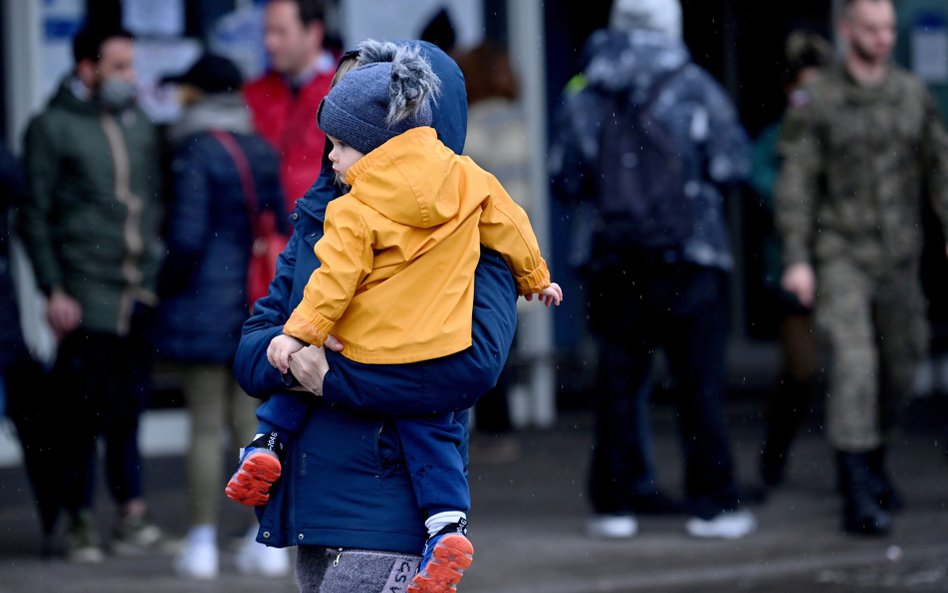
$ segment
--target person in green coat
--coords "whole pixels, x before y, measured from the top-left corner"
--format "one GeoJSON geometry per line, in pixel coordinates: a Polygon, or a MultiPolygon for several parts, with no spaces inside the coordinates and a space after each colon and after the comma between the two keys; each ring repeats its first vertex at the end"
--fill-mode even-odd
{"type": "Polygon", "coordinates": [[[159,237],[161,210],[158,143],[154,127],[135,103],[134,43],[130,32],[88,27],[78,33],[73,42],[75,69],[62,83],[46,108],[29,123],[23,147],[29,196],[21,211],[20,231],[31,258],[38,284],[48,297],[47,319],[59,342],[53,374],[58,391],[49,411],[72,419],[63,441],[67,444],[63,505],[70,518],[65,544],[67,559],[94,563],[104,559],[92,518],[97,437],[104,436],[107,483],[120,512],[112,540],[113,553],[134,552],[160,544],[164,534],[147,519],[141,484],[141,459],[138,447],[139,416],[147,400],[153,352],[148,336],[156,300],[155,286],[164,248],[159,237]]]}

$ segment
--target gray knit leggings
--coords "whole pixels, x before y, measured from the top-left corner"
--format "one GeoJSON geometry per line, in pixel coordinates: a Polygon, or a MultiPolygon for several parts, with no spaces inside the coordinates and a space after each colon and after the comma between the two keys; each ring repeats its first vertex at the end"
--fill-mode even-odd
{"type": "Polygon", "coordinates": [[[417,572],[421,560],[419,556],[372,550],[329,548],[313,546],[299,546],[297,558],[297,583],[301,593],[404,593],[411,580],[417,572]]]}

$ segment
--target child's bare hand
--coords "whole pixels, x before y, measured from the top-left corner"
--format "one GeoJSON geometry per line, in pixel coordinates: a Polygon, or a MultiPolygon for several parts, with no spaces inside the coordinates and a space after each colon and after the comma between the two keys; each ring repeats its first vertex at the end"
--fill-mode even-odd
{"type": "MultiPolygon", "coordinates": [[[[559,306],[563,299],[563,292],[560,286],[555,282],[550,284],[550,286],[537,293],[538,301],[544,304],[548,307],[552,305],[559,306]]],[[[524,298],[528,301],[532,301],[535,294],[527,294],[524,298]]]]}
{"type": "Polygon", "coordinates": [[[324,347],[335,352],[341,352],[344,347],[343,343],[339,341],[336,337],[332,335],[328,335],[324,347]]]}
{"type": "Polygon", "coordinates": [[[270,364],[285,375],[289,370],[289,360],[292,354],[302,349],[304,345],[293,337],[282,334],[273,338],[267,349],[267,358],[270,364]]]}

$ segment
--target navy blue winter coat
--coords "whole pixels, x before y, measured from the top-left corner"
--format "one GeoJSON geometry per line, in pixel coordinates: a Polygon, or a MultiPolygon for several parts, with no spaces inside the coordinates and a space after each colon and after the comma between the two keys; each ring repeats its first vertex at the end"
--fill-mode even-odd
{"type": "MultiPolygon", "coordinates": [[[[260,527],[257,540],[272,546],[307,545],[385,550],[419,554],[425,541],[424,516],[418,506],[404,462],[404,456],[391,416],[422,414],[434,411],[431,401],[398,395],[411,394],[422,379],[415,373],[419,368],[429,380],[484,383],[469,392],[493,385],[505,362],[516,326],[516,293],[511,273],[499,255],[485,251],[475,277],[474,341],[486,345],[471,364],[458,365],[451,357],[411,365],[412,373],[375,372],[374,365],[364,365],[363,375],[348,383],[331,371],[326,378],[323,399],[300,393],[308,420],[286,450],[283,476],[271,491],[270,503],[259,511],[260,527]],[[459,371],[473,368],[477,372],[463,377],[459,371]]],[[[283,376],[266,361],[265,351],[299,301],[312,271],[319,265],[312,248],[322,235],[325,207],[339,192],[332,182],[331,168],[324,162],[323,173],[298,204],[290,218],[295,230],[282,256],[269,295],[257,303],[253,315],[245,324],[233,367],[239,383],[251,395],[262,398],[285,389],[283,376]]],[[[442,81],[443,91],[434,115],[433,126],[445,144],[460,153],[466,131],[466,96],[463,77],[456,64],[435,46],[421,42],[421,49],[442,81]]],[[[466,422],[466,412],[455,416],[459,422],[466,422]]]]}
{"type": "MultiPolygon", "coordinates": [[[[168,250],[160,282],[162,297],[157,345],[160,356],[178,361],[223,364],[231,364],[240,338],[242,325],[249,315],[246,294],[247,269],[253,238],[246,200],[236,164],[220,142],[205,129],[188,135],[176,143],[173,165],[174,179],[174,197],[168,212],[165,239],[168,250]]],[[[267,142],[255,134],[238,133],[233,135],[246,156],[253,176],[259,210],[270,209],[281,226],[286,217],[278,172],[278,155],[267,142]]]]}

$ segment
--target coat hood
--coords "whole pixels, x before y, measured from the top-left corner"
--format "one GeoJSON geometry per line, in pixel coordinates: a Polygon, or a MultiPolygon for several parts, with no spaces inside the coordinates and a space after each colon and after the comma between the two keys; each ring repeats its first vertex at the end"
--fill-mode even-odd
{"type": "Polygon", "coordinates": [[[419,127],[408,131],[390,140],[355,163],[347,173],[346,182],[352,186],[350,193],[353,197],[393,221],[403,225],[418,228],[428,228],[442,224],[457,215],[460,209],[462,185],[459,181],[460,169],[457,162],[458,157],[438,139],[436,131],[430,127],[419,127]]]}
{"type": "Polygon", "coordinates": [[[77,82],[74,76],[70,75],[64,78],[55,92],[49,100],[49,107],[63,109],[76,113],[88,115],[97,115],[101,112],[101,108],[97,100],[91,97],[89,100],[80,99],[72,89],[72,85],[77,82]]]}
{"type": "Polygon", "coordinates": [[[253,133],[251,114],[242,96],[237,92],[208,95],[199,101],[185,108],[180,120],[172,126],[169,132],[172,141],[177,142],[192,134],[204,132],[215,129],[236,133],[248,134],[253,133]]]}
{"type": "Polygon", "coordinates": [[[584,69],[584,76],[588,85],[609,94],[629,92],[635,102],[643,101],[655,83],[668,73],[679,69],[690,62],[690,54],[682,42],[660,32],[642,29],[636,29],[629,32],[602,29],[594,33],[587,43],[584,52],[587,63],[584,69]]]}

